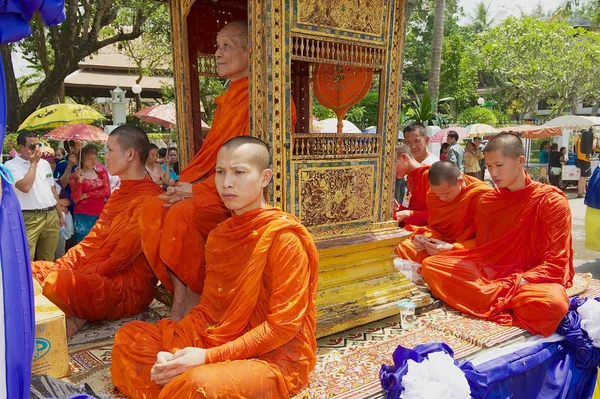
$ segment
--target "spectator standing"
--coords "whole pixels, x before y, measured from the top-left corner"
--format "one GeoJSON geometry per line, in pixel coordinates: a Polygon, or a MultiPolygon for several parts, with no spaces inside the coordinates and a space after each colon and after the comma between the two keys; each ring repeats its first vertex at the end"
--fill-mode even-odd
{"type": "Polygon", "coordinates": [[[438,161],[440,159],[428,150],[428,145],[430,141],[426,127],[420,123],[416,122],[408,125],[403,129],[404,136],[406,145],[409,147],[412,155],[416,161],[424,165],[430,165],[438,161]]]}
{"type": "Polygon", "coordinates": [[[442,143],[440,150],[440,160],[442,161],[446,161],[449,150],[450,145],[447,143],[442,143]]]}
{"type": "Polygon", "coordinates": [[[550,148],[549,159],[549,171],[550,169],[549,177],[550,183],[555,186],[558,186],[560,179],[562,171],[561,154],[558,150],[558,143],[553,143],[550,148]]]}
{"type": "MultiPolygon", "coordinates": [[[[480,171],[477,177],[482,181],[485,181],[485,172],[486,168],[485,161],[485,157],[479,161],[480,171]]],[[[481,137],[475,137],[473,138],[473,142],[475,145],[476,149],[482,152],[483,154],[484,147],[481,137]]]]}
{"type": "Polygon", "coordinates": [[[71,198],[75,204],[73,214],[75,235],[75,239],[78,244],[89,232],[94,225],[103,209],[106,198],[110,195],[110,185],[108,175],[105,168],[97,163],[97,150],[95,146],[91,145],[87,145],[81,149],[82,165],[76,169],[71,175],[69,184],[71,191],[71,198]]]}
{"type": "Polygon", "coordinates": [[[450,146],[448,154],[447,161],[451,162],[457,166],[461,172],[464,172],[464,161],[463,163],[464,155],[464,151],[462,147],[458,143],[459,136],[457,132],[452,130],[447,133],[447,142],[450,146]]]}
{"type": "Polygon", "coordinates": [[[145,163],[145,167],[146,171],[153,181],[160,186],[164,188],[169,185],[169,176],[163,168],[157,163],[158,153],[158,147],[154,144],[151,143],[148,157],[145,163]]]}
{"type": "Polygon", "coordinates": [[[55,160],[57,164],[65,158],[67,154],[65,149],[61,147],[60,147],[56,149],[55,154],[55,160]]]}
{"type": "Polygon", "coordinates": [[[539,162],[543,164],[548,165],[549,161],[549,145],[550,147],[549,141],[546,140],[542,142],[539,153],[539,162]]]}
{"type": "Polygon", "coordinates": [[[581,198],[585,197],[586,191],[586,182],[587,178],[591,176],[591,158],[589,154],[582,152],[581,145],[581,132],[575,143],[574,151],[576,155],[576,165],[580,171],[580,177],[578,183],[578,193],[577,197],[581,198]]]}
{"type": "Polygon", "coordinates": [[[467,150],[464,155],[465,167],[465,174],[479,179],[480,173],[480,160],[484,158],[484,154],[476,146],[474,142],[468,142],[466,146],[467,150]]]}
{"type": "Polygon", "coordinates": [[[28,241],[30,260],[40,260],[53,261],[59,238],[59,230],[64,221],[61,213],[57,206],[58,195],[54,186],[54,181],[50,164],[42,158],[41,144],[37,136],[30,132],[25,132],[18,135],[17,142],[20,152],[14,159],[7,161],[5,165],[15,179],[14,187],[22,212],[28,241]]]}
{"type": "Polygon", "coordinates": [[[568,164],[569,158],[566,147],[561,147],[560,150],[560,155],[561,153],[560,160],[561,164],[564,165],[568,164]]]}
{"type": "Polygon", "coordinates": [[[178,150],[174,147],[169,147],[166,162],[162,167],[163,172],[167,170],[167,165],[169,169],[169,179],[177,182],[180,176],[176,172],[173,166],[178,165],[178,150]]]}

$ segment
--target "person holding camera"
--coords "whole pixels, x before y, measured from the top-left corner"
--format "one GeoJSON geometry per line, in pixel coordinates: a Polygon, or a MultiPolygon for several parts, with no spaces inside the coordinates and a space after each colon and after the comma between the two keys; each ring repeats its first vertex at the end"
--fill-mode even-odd
{"type": "Polygon", "coordinates": [[[30,132],[23,132],[17,136],[17,141],[20,152],[14,159],[8,161],[4,164],[13,176],[15,191],[22,211],[28,242],[31,261],[36,260],[45,260],[52,261],[59,241],[59,228],[65,223],[61,211],[57,208],[58,196],[54,184],[53,174],[50,164],[42,158],[41,144],[37,136],[30,132]]]}

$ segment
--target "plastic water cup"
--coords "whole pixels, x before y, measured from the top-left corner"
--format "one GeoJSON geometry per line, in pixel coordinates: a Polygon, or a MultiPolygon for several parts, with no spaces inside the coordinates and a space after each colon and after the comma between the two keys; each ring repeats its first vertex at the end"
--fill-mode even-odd
{"type": "Polygon", "coordinates": [[[406,299],[396,302],[400,309],[400,317],[401,325],[402,329],[410,330],[410,329],[414,328],[415,322],[415,315],[416,303],[406,299]]]}

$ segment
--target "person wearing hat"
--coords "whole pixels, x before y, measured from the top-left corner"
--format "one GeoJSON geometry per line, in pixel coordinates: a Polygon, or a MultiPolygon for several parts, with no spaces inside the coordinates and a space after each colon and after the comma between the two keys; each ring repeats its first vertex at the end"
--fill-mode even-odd
{"type": "Polygon", "coordinates": [[[31,260],[53,260],[59,237],[59,230],[64,221],[62,214],[58,208],[58,195],[54,185],[52,169],[48,161],[42,158],[42,145],[36,135],[31,132],[23,132],[17,136],[17,141],[20,152],[14,159],[8,161],[4,164],[13,176],[15,191],[22,210],[31,260]]]}

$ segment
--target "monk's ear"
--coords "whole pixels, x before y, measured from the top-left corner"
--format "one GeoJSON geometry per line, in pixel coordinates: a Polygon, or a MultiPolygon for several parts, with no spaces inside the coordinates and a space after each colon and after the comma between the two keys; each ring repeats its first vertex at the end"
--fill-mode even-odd
{"type": "Polygon", "coordinates": [[[273,171],[270,169],[265,169],[262,173],[261,187],[267,187],[271,180],[273,175],[273,171]]]}
{"type": "Polygon", "coordinates": [[[519,166],[524,168],[525,166],[526,159],[525,156],[521,155],[518,158],[518,160],[519,166]]]}
{"type": "Polygon", "coordinates": [[[457,179],[457,180],[456,184],[462,186],[464,182],[464,177],[463,179],[462,173],[457,179]]]}

